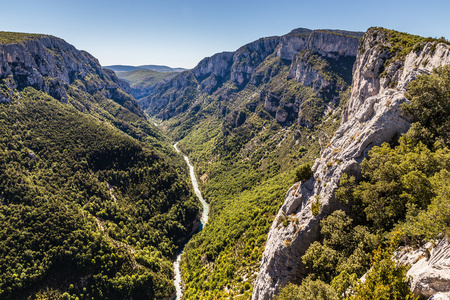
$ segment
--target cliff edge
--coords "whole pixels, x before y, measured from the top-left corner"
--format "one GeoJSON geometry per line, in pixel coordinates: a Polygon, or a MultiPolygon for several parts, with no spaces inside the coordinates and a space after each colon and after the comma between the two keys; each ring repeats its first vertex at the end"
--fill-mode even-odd
{"type": "Polygon", "coordinates": [[[290,282],[300,282],[307,272],[300,259],[311,243],[319,238],[319,221],[342,206],[333,194],[339,185],[340,178],[343,173],[360,177],[360,164],[372,147],[389,141],[395,136],[406,132],[410,126],[410,120],[402,115],[400,105],[408,100],[404,96],[407,84],[420,74],[429,73],[435,68],[450,63],[450,49],[448,45],[425,41],[410,49],[406,54],[392,55],[394,46],[387,30],[378,28],[370,28],[360,42],[357,57],[353,69],[352,92],[343,115],[342,122],[328,146],[313,166],[313,176],[305,181],[294,184],[287,192],[284,203],[278,213],[271,227],[262,259],[260,271],[254,286],[252,300],[270,300],[285,286],[290,282]],[[312,205],[320,208],[317,214],[313,214],[312,205]],[[282,220],[289,219],[288,225],[284,226],[282,220]]]}
{"type": "MultiPolygon", "coordinates": [[[[101,67],[97,59],[85,51],[80,51],[63,40],[49,35],[28,34],[1,32],[0,47],[0,82],[9,93],[0,93],[0,102],[9,102],[14,95],[14,90],[20,91],[27,87],[31,87],[44,92],[62,102],[67,102],[72,99],[78,98],[79,93],[86,93],[93,96],[97,93],[97,98],[104,97],[112,100],[140,117],[144,116],[136,101],[128,94],[132,91],[127,83],[117,78],[113,71],[101,67]]],[[[84,109],[88,109],[85,104],[76,103],[75,106],[79,108],[84,105],[84,109]]]]}

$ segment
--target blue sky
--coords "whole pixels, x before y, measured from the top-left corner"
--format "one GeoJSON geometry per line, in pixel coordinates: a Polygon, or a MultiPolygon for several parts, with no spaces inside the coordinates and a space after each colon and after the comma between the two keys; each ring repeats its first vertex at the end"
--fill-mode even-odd
{"type": "Polygon", "coordinates": [[[231,0],[227,1],[203,0],[130,0],[126,1],[82,0],[75,1],[63,0],[32,0],[10,1],[0,0],[1,6],[0,30],[51,34],[64,39],[79,49],[86,50],[99,59],[102,65],[121,64],[133,65],[154,64],[168,65],[174,67],[193,68],[202,58],[224,51],[233,51],[245,44],[261,37],[286,34],[294,28],[303,27],[314,29],[337,29],[363,31],[372,26],[379,26],[424,36],[450,38],[450,1],[446,0],[417,1],[413,0],[381,0],[377,1],[353,0],[295,0],[231,0]]]}

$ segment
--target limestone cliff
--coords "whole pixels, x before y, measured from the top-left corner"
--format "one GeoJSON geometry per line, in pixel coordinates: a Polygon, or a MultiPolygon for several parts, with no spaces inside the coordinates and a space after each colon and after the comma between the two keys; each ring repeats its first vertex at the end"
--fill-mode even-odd
{"type": "MultiPolygon", "coordinates": [[[[30,86],[45,92],[63,102],[69,101],[70,93],[74,91],[69,86],[74,85],[83,92],[93,95],[97,93],[105,97],[113,100],[134,113],[143,116],[142,112],[133,98],[127,94],[131,91],[129,85],[116,77],[113,71],[102,68],[96,58],[84,51],[80,51],[63,40],[55,37],[44,35],[37,35],[32,38],[21,40],[23,41],[0,44],[0,80],[11,93],[14,89],[20,92],[23,88],[30,86]]],[[[13,95],[2,93],[0,97],[0,101],[7,102],[13,95]]]]}
{"type": "Polygon", "coordinates": [[[411,290],[417,295],[423,298],[434,299],[450,299],[450,244],[446,239],[442,239],[433,247],[432,243],[428,243],[422,247],[416,250],[414,250],[409,247],[402,248],[400,251],[396,252],[395,257],[400,263],[412,265],[406,274],[412,278],[411,285],[411,290]]]}
{"type": "MultiPolygon", "coordinates": [[[[233,52],[223,52],[204,59],[193,69],[182,73],[167,83],[157,86],[150,96],[140,100],[140,104],[150,115],[165,120],[185,112],[199,103],[202,98],[213,96],[219,101],[226,98],[232,98],[232,94],[242,90],[249,86],[262,88],[261,95],[263,101],[269,101],[268,111],[278,115],[277,119],[281,123],[302,118],[302,99],[296,99],[293,103],[284,103],[277,100],[280,95],[273,95],[262,86],[279,74],[282,67],[289,66],[290,70],[288,79],[294,79],[307,87],[311,87],[318,96],[325,95],[332,99],[334,94],[345,89],[349,86],[349,82],[351,67],[348,67],[347,73],[330,76],[331,69],[338,69],[333,65],[352,65],[357,53],[359,33],[348,32],[344,33],[324,30],[313,31],[306,29],[297,29],[286,35],[263,38],[248,44],[233,52]],[[314,59],[310,59],[311,55],[315,55],[314,59]],[[286,104],[288,109],[284,108],[286,104]]],[[[308,125],[313,125],[308,121],[308,125]]]]}
{"type": "MultiPolygon", "coordinates": [[[[343,172],[360,177],[359,165],[373,146],[390,140],[394,135],[406,132],[410,126],[410,120],[402,116],[400,105],[407,100],[404,95],[407,84],[419,74],[429,73],[436,67],[450,63],[450,47],[444,44],[422,43],[420,47],[416,47],[404,56],[392,56],[390,51],[393,47],[385,30],[370,28],[360,43],[357,57],[353,70],[352,91],[340,126],[330,144],[316,161],[313,167],[313,176],[304,182],[297,183],[290,188],[286,195],[285,201],[278,213],[271,227],[262,259],[260,271],[254,286],[252,300],[271,299],[280,289],[292,281],[297,283],[305,274],[305,269],[300,259],[311,243],[319,238],[319,221],[342,206],[334,197],[334,192],[338,187],[340,178],[343,172]],[[320,206],[320,210],[315,216],[310,208],[313,203],[320,206]],[[290,219],[287,226],[283,225],[281,220],[290,219]]],[[[298,76],[307,82],[317,82],[317,78],[305,78],[300,71],[298,76]]]]}

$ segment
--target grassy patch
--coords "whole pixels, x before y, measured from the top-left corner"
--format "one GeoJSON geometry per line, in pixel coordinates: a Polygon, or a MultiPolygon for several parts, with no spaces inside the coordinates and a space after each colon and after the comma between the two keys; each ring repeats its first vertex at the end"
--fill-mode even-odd
{"type": "Polygon", "coordinates": [[[37,39],[45,35],[41,34],[31,34],[27,33],[9,32],[0,31],[0,44],[8,44],[21,43],[26,41],[31,40],[37,39]]]}

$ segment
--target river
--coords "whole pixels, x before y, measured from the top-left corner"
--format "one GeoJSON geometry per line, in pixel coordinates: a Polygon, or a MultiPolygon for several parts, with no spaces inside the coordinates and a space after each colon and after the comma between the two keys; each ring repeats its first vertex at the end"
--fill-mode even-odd
{"type": "MultiPolygon", "coordinates": [[[[177,146],[178,142],[173,145],[173,146],[177,152],[181,153],[189,167],[189,172],[193,187],[195,193],[202,205],[203,210],[202,213],[199,228],[196,232],[197,233],[203,229],[206,224],[208,220],[209,212],[209,205],[203,198],[200,190],[198,184],[195,174],[193,165],[190,163],[189,158],[180,151],[177,146]]],[[[175,277],[174,282],[176,289],[176,295],[174,299],[181,299],[183,294],[181,274],[180,265],[181,256],[184,252],[184,244],[180,250],[178,254],[174,263],[174,269],[175,277]]],[[[190,236],[186,242],[187,243],[192,236],[190,236]]]]}

